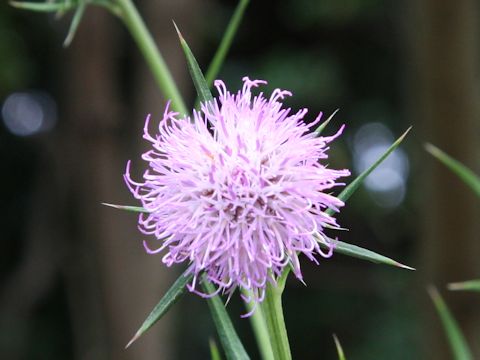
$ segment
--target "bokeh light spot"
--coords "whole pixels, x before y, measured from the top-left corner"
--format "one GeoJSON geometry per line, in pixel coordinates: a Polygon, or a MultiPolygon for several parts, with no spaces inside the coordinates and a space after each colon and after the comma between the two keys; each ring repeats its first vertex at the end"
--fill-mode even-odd
{"type": "Polygon", "coordinates": [[[42,92],[17,92],[9,95],[4,102],[1,111],[3,121],[8,130],[13,134],[19,136],[30,136],[41,132],[45,132],[51,130],[56,122],[56,106],[55,102],[50,95],[42,92]]]}
{"type": "MultiPolygon", "coordinates": [[[[405,195],[406,180],[408,176],[409,166],[409,161],[405,152],[401,149],[397,148],[394,152],[377,167],[365,180],[364,184],[368,191],[374,195],[374,200],[379,206],[387,208],[392,208],[401,204],[405,195]]],[[[353,143],[354,157],[354,166],[357,174],[361,173],[374,163],[388,148],[395,140],[391,131],[382,123],[372,122],[364,125],[356,132],[353,143]]]]}

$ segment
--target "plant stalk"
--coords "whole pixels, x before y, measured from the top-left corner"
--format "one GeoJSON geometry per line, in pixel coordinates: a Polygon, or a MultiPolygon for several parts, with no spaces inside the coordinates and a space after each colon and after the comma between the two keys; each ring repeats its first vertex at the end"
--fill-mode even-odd
{"type": "Polygon", "coordinates": [[[265,298],[261,306],[268,330],[269,336],[274,358],[276,360],[291,360],[292,358],[283,313],[281,298],[285,284],[286,279],[288,275],[289,270],[288,267],[279,279],[278,278],[277,287],[269,283],[267,285],[265,298]]]}
{"type": "Polygon", "coordinates": [[[123,21],[135,41],[146,61],[149,67],[152,72],[159,87],[166,99],[172,100],[172,108],[180,113],[180,115],[186,115],[190,112],[188,112],[182,97],[162,56],[152,37],[139,13],[137,9],[131,0],[115,0],[120,10],[119,16],[123,21]]]}
{"type": "MultiPolygon", "coordinates": [[[[272,348],[270,341],[269,334],[263,313],[261,306],[257,306],[253,314],[249,318],[251,325],[257,344],[262,360],[274,360],[272,348]]],[[[251,298],[252,294],[251,292],[242,288],[241,290],[245,297],[251,298]]],[[[245,306],[249,312],[253,310],[252,302],[249,303],[245,302],[245,306]]]]}

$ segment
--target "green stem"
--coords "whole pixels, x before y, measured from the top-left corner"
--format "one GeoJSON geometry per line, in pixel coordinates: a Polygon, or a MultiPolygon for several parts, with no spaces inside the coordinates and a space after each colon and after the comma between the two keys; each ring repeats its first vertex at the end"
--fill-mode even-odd
{"type": "Polygon", "coordinates": [[[164,96],[172,101],[172,108],[177,111],[182,115],[189,114],[182,97],[161,54],[145,24],[132,1],[130,0],[116,0],[120,11],[120,17],[128,29],[138,46],[153,74],[158,85],[164,96]]]}
{"type": "MultiPolygon", "coordinates": [[[[257,306],[253,314],[249,318],[256,340],[261,356],[262,360],[274,360],[273,354],[272,347],[270,343],[269,334],[261,306],[257,306]]],[[[248,312],[252,311],[254,306],[252,302],[245,304],[248,312]]],[[[252,296],[251,292],[246,290],[242,288],[241,290],[244,295],[249,298],[252,296]]]]}
{"type": "Polygon", "coordinates": [[[261,306],[266,322],[269,333],[270,341],[274,357],[275,360],[291,360],[292,358],[283,313],[281,298],[285,284],[286,279],[288,275],[289,269],[287,269],[278,280],[276,287],[269,283],[267,285],[265,298],[261,306]]]}

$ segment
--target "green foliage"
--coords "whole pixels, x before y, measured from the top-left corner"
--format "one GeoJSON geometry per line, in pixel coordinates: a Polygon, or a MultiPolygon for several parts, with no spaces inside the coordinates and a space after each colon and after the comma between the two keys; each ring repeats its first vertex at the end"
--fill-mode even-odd
{"type": "Polygon", "coordinates": [[[480,279],[475,279],[477,280],[471,280],[462,282],[452,283],[449,284],[448,287],[449,290],[458,291],[473,291],[480,292],[480,279]]]}
{"type": "Polygon", "coordinates": [[[339,110],[340,109],[337,109],[330,115],[328,119],[324,121],[315,129],[315,134],[316,132],[319,137],[323,131],[327,126],[335,115],[339,110]]]}
{"type": "Polygon", "coordinates": [[[120,205],[107,203],[103,203],[101,204],[107,206],[112,207],[118,209],[132,212],[147,213],[149,212],[145,209],[146,208],[134,206],[120,205]]]}
{"type": "MultiPolygon", "coordinates": [[[[335,241],[335,251],[346,255],[374,262],[400,267],[405,269],[414,270],[414,268],[407,266],[389,258],[358,246],[353,245],[339,241],[335,241]]],[[[411,128],[409,128],[392,144],[378,160],[362,173],[346,187],[338,196],[339,199],[346,202],[360,186],[366,178],[371,173],[399,146],[411,128]]],[[[332,245],[326,243],[324,239],[320,237],[318,233],[314,235],[321,247],[328,248],[332,245]]],[[[334,212],[331,208],[325,211],[330,214],[334,212]]],[[[323,127],[319,130],[322,131],[323,127]]]]}
{"type": "Polygon", "coordinates": [[[174,23],[175,28],[178,34],[182,48],[184,52],[187,62],[188,69],[192,79],[198,95],[198,97],[201,102],[205,102],[213,100],[213,97],[203,74],[196,60],[187,43],[180,32],[176,24],[174,23]]]}
{"type": "Polygon", "coordinates": [[[210,350],[211,360],[221,360],[221,357],[217,346],[214,340],[210,338],[209,342],[209,346],[210,350]]]}
{"type": "Polygon", "coordinates": [[[468,168],[464,165],[458,161],[448,155],[438,148],[431,144],[425,144],[425,148],[428,152],[439,160],[453,172],[466,184],[474,191],[476,195],[480,197],[480,178],[468,168]]]}
{"type": "Polygon", "coordinates": [[[430,296],[434,304],[442,322],[445,331],[455,360],[473,360],[473,356],[459,327],[456,321],[449,310],[443,299],[435,287],[429,287],[428,290],[430,296]]]}
{"type": "Polygon", "coordinates": [[[127,348],[140,337],[158,321],[163,315],[167,313],[170,308],[182,297],[185,292],[187,283],[192,279],[193,275],[189,274],[186,272],[179,277],[150,313],[140,328],[126,346],[127,348]]]}
{"type": "Polygon", "coordinates": [[[43,3],[36,2],[32,2],[12,1],[9,3],[14,7],[20,9],[32,11],[37,12],[54,12],[61,13],[65,12],[74,8],[78,5],[78,1],[71,1],[68,0],[64,1],[47,1],[43,3]]]}
{"type": "MultiPolygon", "coordinates": [[[[339,199],[345,202],[348,200],[368,176],[400,145],[408,133],[412,129],[410,127],[392,144],[378,160],[367,169],[363,172],[353,181],[347,186],[345,188],[338,196],[339,199]]],[[[334,211],[330,209],[326,212],[332,214],[334,211]]]]}
{"type": "Polygon", "coordinates": [[[110,10],[116,15],[120,14],[119,9],[112,0],[73,0],[47,1],[43,2],[33,2],[13,1],[9,2],[12,6],[20,9],[38,12],[55,12],[59,17],[70,10],[74,10],[74,14],[66,37],[63,44],[67,48],[73,40],[87,6],[91,4],[94,5],[102,6],[110,10]]]}
{"type": "Polygon", "coordinates": [[[342,347],[338,338],[334,333],[333,336],[337,352],[339,360],[346,360],[346,358],[343,351],[342,347]]]}
{"type": "MultiPolygon", "coordinates": [[[[227,359],[232,360],[249,359],[249,358],[235,330],[227,312],[224,304],[218,295],[216,295],[208,299],[208,304],[210,308],[212,316],[214,322],[227,359]]],[[[213,293],[215,289],[212,284],[208,281],[207,276],[202,276],[202,285],[206,293],[213,293]]]]}
{"type": "MultiPolygon", "coordinates": [[[[358,246],[339,241],[334,241],[334,251],[345,255],[369,261],[376,263],[388,265],[402,268],[410,270],[416,270],[411,267],[398,262],[392,259],[369,250],[358,246]]],[[[329,249],[332,244],[327,244],[324,239],[323,239],[317,235],[314,235],[320,246],[325,249],[329,249]]]]}
{"type": "MultiPolygon", "coordinates": [[[[450,343],[455,359],[460,360],[465,360],[474,359],[464,338],[462,333],[453,317],[450,313],[445,303],[438,292],[435,288],[430,288],[429,292],[440,316],[446,333],[450,343]]],[[[479,198],[480,196],[480,178],[475,173],[460,162],[447,154],[432,144],[426,143],[425,148],[430,154],[436,158],[463,181],[466,185],[470,187],[479,198]]],[[[458,291],[473,291],[480,292],[480,279],[461,282],[451,283],[447,286],[449,290],[458,291]]]]}
{"type": "Polygon", "coordinates": [[[75,10],[69,29],[67,36],[64,41],[63,45],[65,46],[63,47],[68,47],[71,43],[72,42],[79,25],[84,14],[87,4],[85,0],[79,0],[78,5],[75,10]]]}

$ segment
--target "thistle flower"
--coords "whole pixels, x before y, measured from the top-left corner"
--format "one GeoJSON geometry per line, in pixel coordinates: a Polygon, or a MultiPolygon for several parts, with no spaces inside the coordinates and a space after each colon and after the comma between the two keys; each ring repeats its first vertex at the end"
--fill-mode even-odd
{"type": "Polygon", "coordinates": [[[295,113],[283,108],[281,99],[292,94],[288,91],[275,89],[268,100],[262,93],[253,97],[251,89],[267,82],[244,78],[243,88],[236,95],[229,92],[222,81],[216,80],[215,86],[219,94],[218,98],[201,105],[201,111],[193,111],[193,122],[189,117],[181,118],[167,106],[158,127],[158,134],[152,135],[149,130],[150,116],[146,120],[143,137],[154,147],[141,157],[150,164],[140,183],[131,179],[128,161],[125,177],[129,189],[147,211],[139,216],[139,228],[144,234],[154,235],[159,244],[152,248],[152,242],[143,241],[147,253],[153,254],[165,251],[162,261],[168,266],[185,262],[189,264],[189,270],[194,276],[188,290],[208,296],[197,291],[198,276],[204,272],[209,281],[216,285],[218,291],[231,295],[236,288],[240,287],[250,291],[252,297],[244,300],[257,303],[263,300],[267,282],[275,283],[285,267],[290,266],[298,279],[302,279],[299,258],[300,253],[318,264],[317,255],[327,258],[333,254],[334,241],[324,233],[325,228],[338,228],[335,218],[325,212],[328,208],[337,211],[344,203],[329,193],[334,186],[341,185],[337,180],[350,174],[348,170],[333,170],[318,161],[327,159],[328,144],[342,133],[343,125],[335,136],[321,137],[310,130],[321,121],[321,114],[310,124],[302,121],[308,109],[302,109],[295,113]],[[325,253],[319,246],[318,239],[330,246],[325,253]]]}

